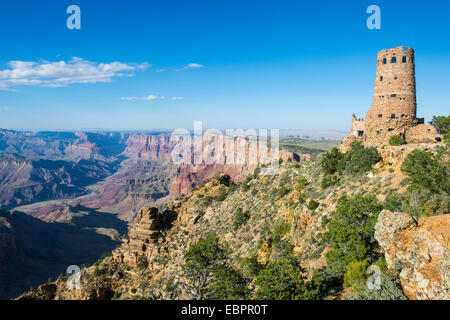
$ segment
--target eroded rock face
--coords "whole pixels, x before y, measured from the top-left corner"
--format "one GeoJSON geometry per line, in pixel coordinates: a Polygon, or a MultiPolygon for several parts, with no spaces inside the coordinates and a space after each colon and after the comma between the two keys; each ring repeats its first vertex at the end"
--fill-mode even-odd
{"type": "Polygon", "coordinates": [[[140,258],[146,259],[153,254],[154,243],[158,242],[158,238],[160,233],[159,226],[159,216],[158,208],[154,207],[145,207],[140,210],[135,219],[134,225],[130,230],[128,235],[124,241],[124,245],[113,254],[117,262],[126,264],[132,267],[137,266],[140,258]]]}
{"type": "Polygon", "coordinates": [[[405,293],[410,299],[430,299],[435,300],[450,299],[450,215],[445,215],[422,218],[417,222],[407,213],[395,213],[385,210],[380,213],[378,221],[375,227],[375,238],[385,253],[387,263],[390,269],[398,273],[405,293]]]}

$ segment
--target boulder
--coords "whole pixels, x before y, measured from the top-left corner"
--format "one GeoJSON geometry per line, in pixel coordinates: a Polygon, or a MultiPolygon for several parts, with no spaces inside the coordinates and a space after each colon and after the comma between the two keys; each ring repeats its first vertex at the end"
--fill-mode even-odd
{"type": "Polygon", "coordinates": [[[375,238],[383,249],[389,269],[398,273],[404,291],[408,298],[415,300],[450,300],[450,215],[444,215],[421,218],[417,221],[407,213],[392,212],[385,210],[380,213],[375,229],[375,238]]]}

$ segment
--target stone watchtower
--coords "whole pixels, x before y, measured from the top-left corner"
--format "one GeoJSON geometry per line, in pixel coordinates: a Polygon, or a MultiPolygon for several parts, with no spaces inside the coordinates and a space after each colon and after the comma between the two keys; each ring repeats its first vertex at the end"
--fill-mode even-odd
{"type": "Polygon", "coordinates": [[[367,113],[365,120],[376,123],[385,122],[390,119],[403,119],[407,118],[412,119],[416,119],[416,96],[415,73],[414,50],[410,48],[396,47],[398,48],[382,50],[378,53],[376,79],[375,82],[375,88],[372,106],[367,113]]]}
{"type": "Polygon", "coordinates": [[[417,113],[415,71],[415,57],[413,49],[400,46],[395,48],[382,50],[378,53],[374,95],[372,106],[368,111],[365,119],[357,119],[353,114],[352,121],[352,129],[350,135],[344,140],[342,149],[345,151],[353,140],[362,140],[366,146],[376,146],[387,145],[391,136],[398,135],[404,138],[406,142],[410,143],[433,142],[440,139],[435,128],[430,125],[423,125],[424,120],[416,117],[417,113]]]}

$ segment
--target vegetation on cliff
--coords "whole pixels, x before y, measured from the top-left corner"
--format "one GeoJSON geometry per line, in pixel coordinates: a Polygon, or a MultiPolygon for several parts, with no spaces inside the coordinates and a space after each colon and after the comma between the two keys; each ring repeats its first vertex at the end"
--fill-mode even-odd
{"type": "Polygon", "coordinates": [[[262,175],[259,169],[241,184],[236,185],[226,176],[220,176],[207,182],[190,194],[169,202],[160,216],[165,217],[167,211],[177,217],[171,224],[160,227],[161,235],[145,256],[138,256],[137,261],[145,260],[145,264],[131,263],[137,254],[124,246],[114,251],[112,255],[98,262],[96,266],[82,269],[82,291],[71,292],[58,285],[57,298],[74,297],[78,299],[101,296],[100,288],[111,290],[115,299],[314,299],[344,298],[353,299],[405,299],[396,276],[387,270],[382,251],[374,238],[375,224],[381,210],[410,204],[412,191],[419,187],[430,195],[423,208],[434,205],[439,209],[432,214],[445,213],[445,199],[448,206],[448,185],[441,183],[438,190],[426,188],[429,179],[445,182],[448,178],[447,149],[410,153],[401,171],[381,162],[377,150],[356,143],[348,154],[342,154],[336,148],[324,155],[321,161],[296,163],[288,162],[282,163],[274,175],[262,175]],[[371,275],[366,266],[377,265],[382,275],[380,290],[368,290],[364,284],[371,275]],[[333,183],[322,183],[327,178],[333,183]],[[124,255],[133,259],[124,260],[124,255]]]}

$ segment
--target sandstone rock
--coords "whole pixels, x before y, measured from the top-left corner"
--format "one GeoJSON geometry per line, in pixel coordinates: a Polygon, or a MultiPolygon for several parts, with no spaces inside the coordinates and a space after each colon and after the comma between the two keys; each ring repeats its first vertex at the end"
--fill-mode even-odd
{"type": "Polygon", "coordinates": [[[152,247],[158,240],[160,233],[159,215],[158,208],[154,207],[145,207],[140,210],[135,219],[133,227],[130,228],[128,236],[124,238],[124,245],[113,252],[113,259],[117,262],[126,264],[133,267],[137,266],[140,257],[147,259],[154,251],[152,247]]]}
{"type": "Polygon", "coordinates": [[[411,299],[450,299],[450,250],[449,246],[450,234],[450,215],[428,217],[419,219],[418,223],[407,213],[395,213],[385,210],[380,213],[378,221],[375,227],[375,238],[385,253],[386,260],[389,268],[399,274],[404,292],[411,299]]]}

